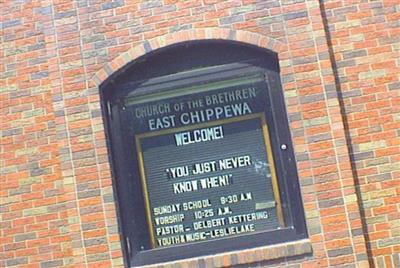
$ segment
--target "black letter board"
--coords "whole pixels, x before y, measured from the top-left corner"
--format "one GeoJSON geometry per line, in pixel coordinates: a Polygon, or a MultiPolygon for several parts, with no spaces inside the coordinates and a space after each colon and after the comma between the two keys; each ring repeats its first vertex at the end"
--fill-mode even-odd
{"type": "Polygon", "coordinates": [[[238,81],[232,80],[206,85],[193,92],[188,93],[186,89],[180,89],[170,92],[166,96],[150,95],[126,101],[126,105],[133,114],[136,146],[151,241],[153,247],[161,247],[229,237],[249,233],[276,229],[284,226],[284,222],[268,129],[263,109],[266,105],[266,85],[263,74],[238,81]]]}

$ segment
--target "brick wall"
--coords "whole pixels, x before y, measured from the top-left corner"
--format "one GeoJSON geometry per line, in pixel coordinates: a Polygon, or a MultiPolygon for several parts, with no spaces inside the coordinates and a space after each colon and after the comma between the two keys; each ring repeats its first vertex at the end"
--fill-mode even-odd
{"type": "Polygon", "coordinates": [[[285,246],[207,257],[177,263],[193,267],[205,262],[209,267],[251,263],[262,266],[315,267],[339,266],[366,267],[375,263],[377,267],[394,267],[399,264],[400,225],[398,204],[400,199],[399,66],[400,11],[398,1],[326,1],[322,5],[316,0],[279,1],[257,0],[226,1],[218,0],[178,1],[174,0],[154,1],[68,1],[14,1],[3,2],[1,10],[0,119],[1,140],[0,145],[0,266],[37,267],[123,267],[110,169],[101,114],[98,85],[114,72],[132,60],[145,54],[146,49],[155,49],[183,41],[203,39],[230,39],[270,49],[278,53],[282,80],[295,150],[312,252],[289,258],[284,258],[285,246]],[[270,261],[271,251],[281,258],[270,261]]]}
{"type": "Polygon", "coordinates": [[[361,206],[363,210],[365,228],[368,232],[366,236],[369,250],[377,267],[400,267],[399,257],[400,246],[400,148],[400,3],[396,1],[376,1],[369,3],[361,1],[326,1],[325,7],[334,58],[336,63],[338,84],[341,92],[343,108],[346,118],[351,148],[351,153],[358,190],[362,199],[361,206]]]}

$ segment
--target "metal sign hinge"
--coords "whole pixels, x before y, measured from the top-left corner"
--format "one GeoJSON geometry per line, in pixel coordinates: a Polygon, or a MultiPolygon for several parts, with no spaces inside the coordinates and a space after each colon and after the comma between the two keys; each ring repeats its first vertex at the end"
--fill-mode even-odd
{"type": "Polygon", "coordinates": [[[131,256],[131,248],[130,241],[129,237],[126,237],[126,241],[128,253],[129,256],[131,256]]]}
{"type": "Polygon", "coordinates": [[[108,101],[107,104],[107,112],[108,116],[110,119],[111,121],[112,119],[111,113],[112,114],[111,102],[108,101]]]}

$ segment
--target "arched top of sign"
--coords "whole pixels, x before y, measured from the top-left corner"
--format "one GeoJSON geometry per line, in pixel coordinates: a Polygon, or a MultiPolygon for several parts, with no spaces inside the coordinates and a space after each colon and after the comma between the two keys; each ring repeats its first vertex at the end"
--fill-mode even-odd
{"type": "Polygon", "coordinates": [[[155,50],[151,50],[142,56],[132,61],[114,73],[102,84],[102,88],[107,87],[108,83],[116,84],[143,81],[156,77],[169,75],[196,69],[226,64],[242,62],[260,66],[260,67],[279,72],[278,60],[276,52],[241,42],[226,40],[200,40],[196,41],[189,41],[177,43],[155,50]]]}

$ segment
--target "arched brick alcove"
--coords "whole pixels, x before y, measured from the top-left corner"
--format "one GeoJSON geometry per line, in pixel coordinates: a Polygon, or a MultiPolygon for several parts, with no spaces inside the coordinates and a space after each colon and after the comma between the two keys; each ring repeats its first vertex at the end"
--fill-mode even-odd
{"type": "Polygon", "coordinates": [[[240,30],[235,30],[224,28],[203,28],[201,29],[194,29],[175,32],[161,37],[157,37],[153,39],[147,40],[123,53],[104,66],[103,68],[96,72],[92,79],[98,85],[105,81],[112,74],[130,62],[142,56],[151,51],[182,42],[201,40],[208,40],[212,39],[217,40],[227,40],[236,41],[268,49],[279,54],[287,50],[287,46],[283,43],[275,39],[256,33],[240,30]]]}

